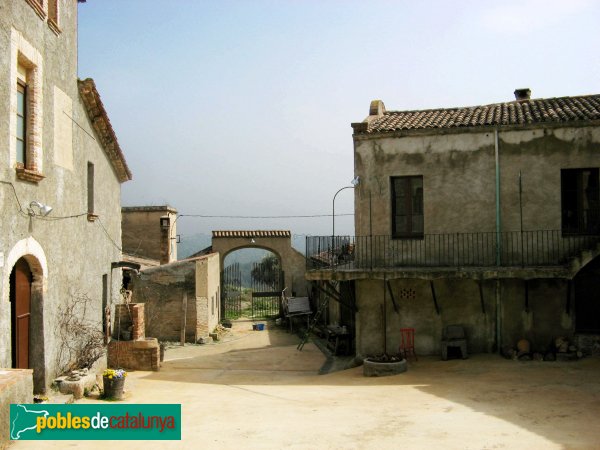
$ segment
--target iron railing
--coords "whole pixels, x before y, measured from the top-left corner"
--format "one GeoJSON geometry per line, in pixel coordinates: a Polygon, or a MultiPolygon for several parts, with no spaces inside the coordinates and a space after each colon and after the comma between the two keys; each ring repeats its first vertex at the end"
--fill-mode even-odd
{"type": "Polygon", "coordinates": [[[560,230],[539,230],[535,231],[493,232],[429,234],[417,239],[399,239],[386,236],[308,236],[306,242],[307,270],[334,268],[356,269],[430,267],[490,267],[494,266],[515,267],[559,266],[567,263],[569,259],[575,257],[583,251],[593,248],[600,243],[600,234],[566,235],[560,230]]]}

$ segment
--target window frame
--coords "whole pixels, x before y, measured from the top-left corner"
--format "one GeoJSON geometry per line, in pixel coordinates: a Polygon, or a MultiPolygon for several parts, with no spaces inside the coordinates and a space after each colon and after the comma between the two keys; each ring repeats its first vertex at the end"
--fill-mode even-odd
{"type": "Polygon", "coordinates": [[[95,184],[94,163],[88,160],[87,165],[87,212],[88,220],[92,221],[96,219],[97,215],[95,213],[95,197],[94,190],[95,184]]]}
{"type": "Polygon", "coordinates": [[[390,177],[391,217],[391,233],[392,239],[424,239],[424,197],[423,193],[424,187],[424,179],[423,175],[409,175],[407,176],[396,176],[390,177]],[[396,204],[397,204],[396,180],[402,180],[406,183],[405,190],[409,194],[405,200],[405,205],[407,210],[406,219],[406,231],[398,231],[396,204]],[[413,193],[412,180],[420,180],[421,184],[421,191],[420,204],[421,214],[414,214],[413,203],[414,198],[413,193]],[[421,215],[423,224],[421,231],[413,231],[413,217],[421,215]]]}
{"type": "Polygon", "coordinates": [[[28,155],[28,128],[27,124],[28,120],[28,94],[27,83],[18,78],[17,81],[17,108],[16,112],[17,122],[16,136],[15,137],[17,142],[16,153],[16,162],[23,167],[27,167],[28,155]],[[22,161],[19,160],[19,155],[18,144],[19,140],[22,144],[23,152],[22,161]],[[22,136],[19,135],[18,130],[18,124],[20,118],[24,122],[22,127],[23,131],[22,136]],[[19,102],[18,98],[22,94],[23,112],[21,116],[18,106],[19,102]]]}
{"type": "Polygon", "coordinates": [[[561,169],[560,180],[560,192],[561,232],[563,236],[582,235],[598,234],[600,231],[600,168],[596,167],[587,167],[583,168],[571,168],[561,169]],[[582,176],[585,171],[590,171],[596,182],[595,193],[591,191],[591,196],[584,200],[595,204],[587,209],[581,208],[584,198],[584,192],[582,182],[582,176]],[[577,185],[575,190],[567,189],[566,184],[566,173],[576,174],[577,178],[577,185]],[[567,222],[568,218],[567,215],[568,211],[574,211],[576,216],[575,219],[577,223],[575,227],[569,227],[567,222]],[[577,203],[573,209],[567,205],[569,194],[577,196],[577,203]],[[588,216],[584,217],[587,211],[588,216]]]}

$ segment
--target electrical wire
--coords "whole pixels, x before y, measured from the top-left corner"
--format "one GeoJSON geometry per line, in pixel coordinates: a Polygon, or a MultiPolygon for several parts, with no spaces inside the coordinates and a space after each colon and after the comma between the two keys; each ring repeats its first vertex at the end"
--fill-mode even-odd
{"type": "Polygon", "coordinates": [[[107,237],[113,245],[116,248],[121,252],[122,252],[122,248],[115,242],[106,229],[103,224],[100,218],[101,217],[97,217],[95,221],[99,224],[102,229],[107,237]]]}
{"type": "Polygon", "coordinates": [[[27,216],[28,216],[27,212],[24,210],[23,209],[21,203],[19,199],[15,188],[13,184],[13,183],[6,181],[0,180],[0,183],[6,184],[11,186],[13,192],[19,208],[19,212],[24,215],[27,216]]]}
{"type": "MultiPolygon", "coordinates": [[[[189,214],[179,214],[178,217],[184,217],[207,218],[217,218],[240,219],[277,219],[300,218],[311,218],[332,217],[332,214],[325,214],[303,215],[293,215],[271,216],[246,216],[224,215],[211,215],[189,214]]],[[[341,214],[336,214],[336,217],[345,216],[353,216],[353,213],[345,213],[341,214]]]]}

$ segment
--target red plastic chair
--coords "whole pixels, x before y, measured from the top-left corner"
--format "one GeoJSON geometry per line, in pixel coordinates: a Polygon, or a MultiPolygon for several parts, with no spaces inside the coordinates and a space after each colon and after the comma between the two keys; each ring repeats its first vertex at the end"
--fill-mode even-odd
{"type": "Polygon", "coordinates": [[[399,349],[399,353],[403,355],[406,360],[410,354],[411,355],[414,356],[416,362],[418,359],[415,350],[414,344],[414,340],[415,328],[403,328],[400,330],[401,334],[401,341],[399,349]]]}

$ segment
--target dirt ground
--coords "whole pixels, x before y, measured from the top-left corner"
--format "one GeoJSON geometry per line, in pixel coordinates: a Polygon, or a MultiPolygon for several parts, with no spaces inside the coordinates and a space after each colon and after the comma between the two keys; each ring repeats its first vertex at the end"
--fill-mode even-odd
{"type": "Polygon", "coordinates": [[[15,442],[10,448],[60,449],[69,448],[169,449],[174,448],[217,449],[398,449],[600,449],[600,358],[589,358],[576,362],[515,362],[492,355],[474,355],[467,360],[442,361],[435,357],[423,357],[409,363],[408,372],[390,377],[364,378],[360,367],[324,375],[316,375],[326,359],[315,345],[308,343],[302,352],[295,350],[299,338],[273,326],[264,331],[252,331],[251,322],[238,322],[223,342],[201,346],[186,346],[167,350],[165,362],[160,372],[131,372],[126,383],[126,403],[182,403],[182,441],[148,442],[73,441],[15,442]]]}

